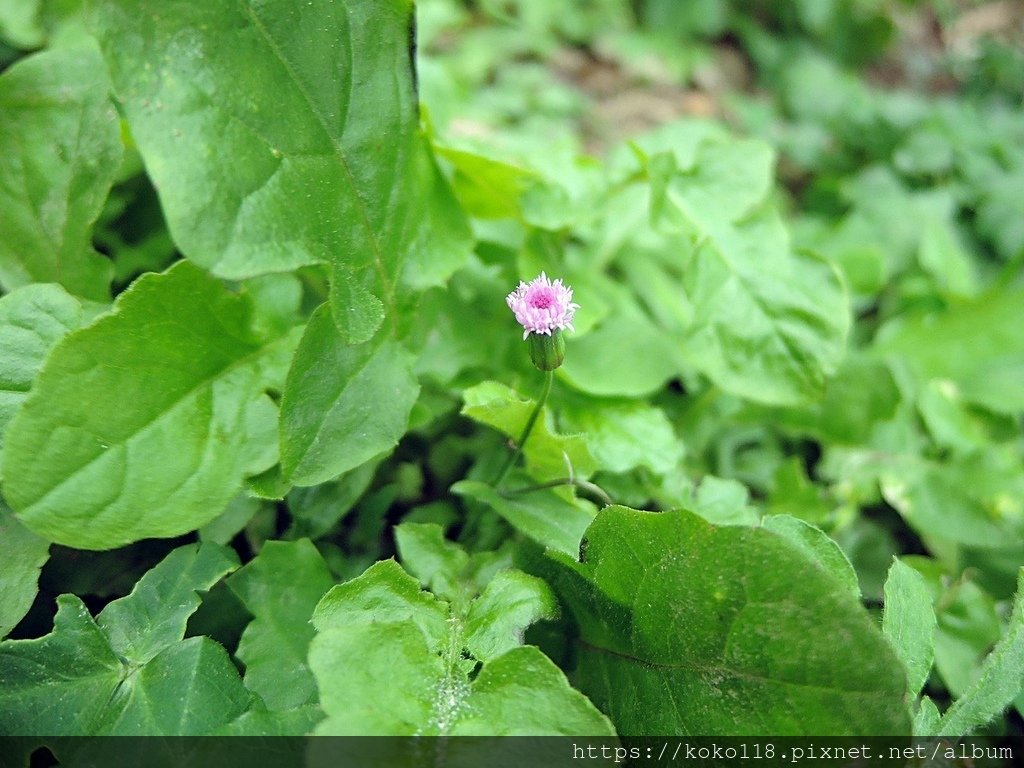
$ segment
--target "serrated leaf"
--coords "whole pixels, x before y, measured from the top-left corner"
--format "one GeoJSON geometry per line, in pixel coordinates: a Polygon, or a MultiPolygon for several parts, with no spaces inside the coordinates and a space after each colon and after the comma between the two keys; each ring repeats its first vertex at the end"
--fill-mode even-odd
{"type": "Polygon", "coordinates": [[[436,263],[451,265],[453,253],[465,252],[469,237],[463,221],[460,249],[435,251],[432,220],[449,229],[440,238],[450,247],[454,230],[452,208],[438,203],[445,187],[418,132],[411,46],[412,4],[409,0],[352,0],[342,3],[319,0],[299,7],[287,0],[268,2],[218,2],[110,0],[98,3],[96,31],[131,130],[160,195],[172,235],[184,253],[222,277],[239,278],[321,262],[332,264],[332,308],[335,322],[347,344],[371,339],[386,315],[395,323],[403,264],[410,249],[420,261],[412,276],[421,284],[438,280],[436,263]]]}
{"type": "Polygon", "coordinates": [[[898,559],[894,559],[884,586],[883,632],[895,651],[906,671],[908,682],[908,695],[912,698],[917,696],[927,680],[933,661],[936,618],[932,605],[932,595],[922,575],[898,559]]]}
{"type": "Polygon", "coordinates": [[[910,732],[902,669],[873,622],[850,592],[789,542],[764,528],[714,527],[688,511],[652,513],[607,506],[588,530],[582,563],[550,552],[554,588],[580,624],[579,663],[574,680],[612,718],[621,734],[895,735],[910,732]]]}
{"type": "Polygon", "coordinates": [[[281,411],[282,468],[287,479],[296,485],[307,486],[327,481],[366,462],[395,445],[407,429],[409,414],[419,392],[419,386],[411,371],[411,356],[392,339],[382,336],[354,346],[345,344],[331,319],[329,309],[323,305],[310,319],[289,371],[281,411]]]}
{"type": "Polygon", "coordinates": [[[549,489],[543,489],[507,496],[500,495],[490,485],[477,481],[465,480],[454,484],[451,489],[453,493],[470,497],[489,506],[516,529],[539,544],[575,557],[584,532],[593,519],[593,513],[584,508],[579,501],[569,502],[549,489]]]}
{"type": "Polygon", "coordinates": [[[133,594],[109,604],[95,622],[79,598],[71,594],[59,597],[53,632],[39,639],[0,642],[0,731],[11,734],[56,736],[115,735],[201,735],[210,733],[243,714],[251,699],[225,650],[207,637],[182,640],[188,618],[200,603],[194,591],[205,589],[222,574],[236,565],[219,546],[179,547],[140,580],[133,594]]]}
{"type": "Polygon", "coordinates": [[[331,590],[318,607],[314,619],[318,633],[311,644],[309,662],[319,684],[321,702],[326,718],[315,731],[323,735],[501,735],[612,734],[611,724],[584,697],[570,687],[561,671],[535,647],[516,647],[486,662],[474,680],[468,674],[475,662],[463,656],[463,617],[446,603],[420,591],[417,582],[392,561],[376,563],[364,575],[331,590]]]}
{"type": "Polygon", "coordinates": [[[49,557],[49,542],[35,535],[19,523],[4,503],[0,500],[0,562],[4,563],[0,573],[0,638],[5,637],[28,612],[38,591],[38,580],[41,569],[49,557]]]}
{"type": "Polygon", "coordinates": [[[316,685],[306,662],[309,643],[315,633],[310,622],[315,607],[334,581],[322,557],[308,539],[293,542],[267,541],[256,557],[228,579],[228,585],[254,617],[243,633],[236,654],[246,667],[244,684],[259,695],[269,710],[290,710],[316,701],[316,685]]]}
{"type": "Polygon", "coordinates": [[[92,247],[91,232],[117,173],[123,152],[118,117],[110,99],[106,70],[95,44],[90,41],[36,54],[17,63],[0,78],[0,146],[8,148],[0,157],[0,284],[9,290],[33,282],[59,282],[73,294],[98,301],[108,300],[112,266],[92,247]]]}
{"type": "MultiPolygon", "coordinates": [[[[559,435],[552,432],[549,411],[544,407],[523,449],[528,472],[540,481],[568,476],[567,459],[575,476],[586,477],[597,467],[582,435],[559,435]]],[[[485,381],[463,391],[464,405],[461,412],[476,421],[495,428],[514,440],[518,439],[535,405],[534,401],[522,398],[516,391],[495,381],[485,381]]]]}
{"type": "Polygon", "coordinates": [[[264,432],[257,417],[266,407],[260,396],[267,387],[279,388],[295,337],[260,338],[250,331],[250,306],[246,297],[232,295],[217,281],[185,261],[164,273],[144,276],[118,298],[114,313],[65,338],[51,353],[33,389],[7,431],[4,457],[5,495],[22,522],[33,531],[53,541],[84,549],[108,549],[146,537],[174,536],[196,528],[214,518],[237,492],[244,476],[267,469],[255,462],[253,437],[264,432]]]}
{"type": "Polygon", "coordinates": [[[944,714],[939,725],[937,735],[958,738],[986,724],[1000,713],[1024,689],[1024,569],[1020,569],[1018,577],[1018,585],[1009,627],[984,662],[980,676],[950,707],[944,714]]]}

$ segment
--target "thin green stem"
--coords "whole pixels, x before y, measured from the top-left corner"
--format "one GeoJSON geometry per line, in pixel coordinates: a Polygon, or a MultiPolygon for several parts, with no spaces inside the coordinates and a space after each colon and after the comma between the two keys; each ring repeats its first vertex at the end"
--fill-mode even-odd
{"type": "Polygon", "coordinates": [[[526,441],[531,433],[537,419],[542,410],[551,389],[554,375],[553,370],[545,373],[545,383],[541,394],[537,401],[517,442],[515,452],[507,459],[494,483],[495,490],[497,490],[522,453],[526,441]]]}
{"type": "Polygon", "coordinates": [[[566,485],[572,485],[591,495],[607,506],[615,504],[610,496],[599,486],[588,481],[570,477],[566,477],[538,484],[523,487],[503,492],[499,495],[506,497],[566,485]]]}

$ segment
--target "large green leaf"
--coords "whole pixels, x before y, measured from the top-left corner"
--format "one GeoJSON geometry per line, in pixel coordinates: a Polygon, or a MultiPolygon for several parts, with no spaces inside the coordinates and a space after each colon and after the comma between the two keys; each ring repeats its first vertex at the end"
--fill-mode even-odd
{"type": "Polygon", "coordinates": [[[334,582],[322,557],[307,539],[294,542],[267,541],[257,557],[230,578],[227,583],[254,617],[240,639],[237,655],[246,666],[244,681],[247,687],[259,694],[270,710],[292,709],[316,701],[316,686],[305,660],[313,631],[310,620],[317,603],[334,582]]]}
{"type": "Polygon", "coordinates": [[[144,276],[118,299],[114,313],[65,338],[51,353],[32,391],[7,430],[4,457],[5,496],[26,527],[53,541],[88,550],[111,548],[146,537],[173,536],[197,528],[217,516],[238,491],[243,477],[267,469],[276,459],[273,442],[255,440],[272,433],[277,414],[264,389],[279,389],[296,334],[265,338],[251,331],[250,303],[185,261],[163,274],[144,276]]]}
{"type": "Polygon", "coordinates": [[[99,3],[96,29],[119,98],[149,173],[157,186],[173,237],[185,254],[221,276],[237,278],[325,261],[333,266],[332,308],[344,340],[354,343],[369,339],[387,314],[395,323],[404,261],[411,250],[417,258],[408,276],[415,285],[435,283],[451,269],[453,254],[465,253],[469,233],[418,131],[412,48],[412,4],[410,0],[317,0],[299,5],[289,1],[107,0],[99,3]],[[435,218],[441,231],[438,239],[430,236],[435,218]]]}
{"type": "Polygon", "coordinates": [[[523,612],[524,583],[513,577],[502,577],[502,585],[476,599],[485,601],[478,611],[469,605],[470,617],[420,589],[417,581],[391,560],[376,564],[358,578],[332,589],[322,600],[313,617],[317,632],[310,649],[310,665],[318,681],[322,706],[327,717],[316,729],[320,734],[399,735],[612,735],[611,724],[579,692],[572,689],[559,669],[535,647],[522,646],[510,629],[523,627],[545,614],[527,597],[523,612]],[[482,668],[471,678],[477,660],[463,653],[467,641],[484,656],[482,668]],[[502,617],[493,604],[504,596],[516,617],[502,617]]]}
{"type": "Polygon", "coordinates": [[[108,299],[112,266],[92,248],[91,229],[105,201],[121,161],[122,148],[117,115],[109,97],[109,84],[104,64],[93,42],[39,53],[16,64],[0,78],[0,182],[0,284],[9,290],[33,282],[58,282],[74,294],[96,300],[108,299]]]}
{"type": "Polygon", "coordinates": [[[0,362],[0,454],[3,448],[3,432],[26,397],[50,349],[68,333],[80,325],[83,315],[82,304],[58,285],[50,284],[28,285],[0,298],[0,349],[5,350],[0,362]]]}
{"type": "Polygon", "coordinates": [[[311,317],[289,372],[281,412],[282,467],[287,478],[296,485],[309,486],[329,480],[364,463],[395,445],[407,429],[409,414],[419,392],[419,386],[411,371],[411,358],[400,345],[383,335],[357,345],[347,345],[339,334],[327,307],[323,306],[311,317]]]}
{"type": "Polygon", "coordinates": [[[770,184],[771,153],[756,143],[719,139],[702,142],[690,166],[679,167],[676,157],[662,152],[647,164],[652,181],[652,214],[659,225],[690,237],[692,249],[670,268],[678,272],[692,316],[681,347],[688,362],[728,391],[763,403],[794,404],[821,397],[826,377],[835,371],[844,350],[850,321],[847,297],[836,269],[821,257],[791,248],[788,234],[777,212],[765,201],[770,184]]]}
{"type": "Polygon", "coordinates": [[[553,585],[580,624],[579,664],[573,680],[627,734],[688,734],[859,735],[908,733],[910,726],[903,698],[906,687],[902,668],[869,616],[844,584],[792,543],[765,529],[736,526],[717,527],[686,511],[653,513],[612,506],[600,512],[581,545],[582,562],[551,552],[553,585]]]}
{"type": "Polygon", "coordinates": [[[188,618],[199,603],[195,591],[205,589],[237,565],[232,554],[211,544],[177,549],[139,581],[131,595],[111,603],[94,621],[80,599],[72,595],[60,596],[53,632],[39,639],[0,642],[0,732],[23,735],[199,735],[211,732],[242,714],[251,700],[225,650],[207,637],[182,640],[188,618]]]}

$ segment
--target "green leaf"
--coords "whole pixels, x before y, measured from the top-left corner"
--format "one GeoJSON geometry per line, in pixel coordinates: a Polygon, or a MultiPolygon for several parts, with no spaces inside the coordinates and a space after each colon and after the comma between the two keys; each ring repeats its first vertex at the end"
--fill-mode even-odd
{"type": "Polygon", "coordinates": [[[7,430],[3,470],[6,498],[27,528],[53,541],[84,549],[110,549],[142,538],[175,536],[196,528],[216,517],[240,488],[243,477],[267,469],[265,447],[249,439],[265,434],[269,403],[262,391],[279,388],[295,337],[259,338],[250,329],[250,304],[189,263],[180,262],[165,273],[146,275],[118,298],[114,313],[65,338],[51,353],[30,394],[7,430]]]}
{"type": "Polygon", "coordinates": [[[561,412],[566,428],[585,434],[586,442],[597,463],[604,471],[625,472],[644,466],[659,474],[665,474],[674,470],[684,456],[683,442],[675,433],[663,410],[639,402],[621,401],[604,402],[589,400],[584,404],[568,407],[561,412]]]}
{"type": "MultiPolygon", "coordinates": [[[[523,449],[528,473],[538,480],[545,481],[570,475],[567,459],[575,476],[586,477],[595,470],[595,464],[582,435],[558,435],[552,431],[549,411],[544,407],[523,449]]],[[[463,391],[464,405],[461,412],[476,421],[495,428],[514,440],[519,438],[535,405],[534,400],[524,399],[510,387],[493,381],[485,381],[463,391]]]]}
{"type": "Polygon", "coordinates": [[[38,19],[41,0],[0,0],[0,39],[12,43],[19,48],[28,49],[39,47],[44,39],[44,33],[38,19]]]}
{"type": "Polygon", "coordinates": [[[850,321],[847,297],[836,269],[822,257],[793,249],[779,215],[763,201],[770,187],[770,155],[765,147],[747,142],[709,140],[700,145],[693,167],[676,170],[676,161],[667,155],[656,155],[649,164],[652,181],[652,217],[670,229],[692,237],[691,253],[677,267],[685,294],[692,307],[692,323],[684,335],[682,349],[687,360],[725,390],[759,402],[786,405],[820,398],[826,377],[835,371],[843,353],[850,321]]]}
{"type": "MultiPolygon", "coordinates": [[[[96,31],[132,133],[158,191],[174,240],[186,255],[222,277],[239,278],[321,262],[332,264],[332,310],[343,339],[349,344],[369,340],[387,315],[395,322],[403,263],[411,247],[437,254],[424,228],[440,205],[430,200],[441,181],[418,132],[411,45],[412,3],[408,0],[352,0],[342,3],[319,1],[300,10],[289,0],[201,3],[184,0],[110,0],[98,3],[96,31]]],[[[427,257],[416,273],[420,283],[430,281],[431,262],[427,257]]],[[[442,210],[439,224],[451,223],[451,205],[442,210]]]]}
{"type": "Polygon", "coordinates": [[[580,541],[584,532],[593,519],[593,513],[584,508],[579,500],[568,501],[549,489],[544,489],[511,495],[507,497],[499,495],[490,485],[479,481],[459,481],[450,488],[453,493],[470,497],[489,506],[517,530],[541,545],[575,557],[579,550],[580,541]]]}
{"type": "Polygon", "coordinates": [[[207,637],[182,640],[188,618],[199,603],[194,591],[203,590],[236,564],[219,546],[192,546],[177,549],[140,580],[132,594],[109,604],[95,622],[79,598],[71,594],[59,597],[53,632],[39,639],[0,642],[0,731],[25,735],[204,735],[240,716],[251,700],[225,650],[207,637]]]}
{"type": "Polygon", "coordinates": [[[4,357],[0,361],[0,454],[2,454],[4,431],[25,399],[46,357],[55,344],[72,330],[80,326],[83,320],[83,305],[58,285],[42,284],[26,286],[0,298],[0,346],[4,351],[4,357]]]}
{"type": "Polygon", "coordinates": [[[543,580],[516,570],[504,570],[495,575],[482,592],[470,605],[466,615],[465,628],[466,632],[465,643],[470,653],[480,661],[488,662],[523,644],[524,631],[539,620],[558,618],[558,606],[554,594],[543,580]]]}
{"type": "MultiPolygon", "coordinates": [[[[318,633],[311,644],[309,662],[318,682],[325,719],[317,728],[317,734],[402,735],[501,735],[612,734],[611,724],[580,694],[571,688],[560,670],[535,647],[516,647],[486,662],[472,681],[468,675],[477,662],[463,656],[465,617],[440,600],[420,591],[416,581],[391,560],[374,564],[365,574],[330,591],[315,611],[314,620],[318,633]]],[[[519,619],[501,619],[501,626],[484,631],[489,608],[481,608],[473,635],[489,650],[498,650],[493,642],[536,610],[515,611],[519,619]]],[[[511,582],[493,591],[490,601],[512,586],[511,582]]],[[[512,589],[512,596],[522,597],[520,590],[512,589]]]]}
{"type": "Polygon", "coordinates": [[[836,582],[840,584],[857,600],[862,599],[856,572],[847,557],[837,543],[821,530],[803,520],[786,515],[772,515],[764,519],[763,526],[768,530],[786,539],[806,556],[820,565],[836,582]]]}
{"type": "Polygon", "coordinates": [[[199,591],[206,591],[225,575],[239,567],[234,551],[216,545],[204,544],[181,547],[174,550],[137,582],[131,594],[108,604],[96,617],[96,623],[106,636],[112,649],[120,658],[137,666],[146,664],[160,652],[180,640],[184,636],[188,619],[200,605],[199,591]]]}
{"type": "Polygon", "coordinates": [[[337,331],[327,307],[323,306],[313,314],[297,350],[289,373],[281,408],[282,465],[286,478],[296,485],[309,486],[329,480],[368,461],[375,456],[394,447],[407,429],[410,412],[420,389],[411,370],[411,356],[395,342],[383,336],[354,346],[347,345],[337,331]]]}
{"type": "Polygon", "coordinates": [[[608,506],[587,531],[581,563],[551,551],[553,585],[580,625],[579,664],[573,681],[627,734],[895,735],[909,732],[910,725],[904,702],[905,684],[902,669],[873,622],[848,589],[787,540],[765,529],[735,526],[717,527],[686,511],[653,513],[608,506]]]}
{"type": "Polygon", "coordinates": [[[1006,632],[986,659],[979,678],[944,714],[938,728],[938,735],[958,738],[987,723],[998,715],[1020,692],[1024,684],[1024,569],[1020,569],[1018,579],[1017,593],[1009,626],[1006,632]]]}
{"type": "Polygon", "coordinates": [[[989,291],[968,302],[954,305],[944,311],[916,316],[903,315],[882,329],[876,346],[880,354],[906,365],[921,385],[932,379],[948,379],[955,383],[964,400],[982,405],[998,413],[1017,414],[1024,410],[1024,336],[1017,329],[1024,326],[1024,288],[1006,288],[989,291]]]}
{"type": "Polygon", "coordinates": [[[93,300],[108,300],[112,268],[108,260],[93,250],[90,231],[102,208],[121,162],[122,147],[118,118],[110,99],[106,70],[94,43],[89,42],[40,53],[18,62],[0,77],[0,145],[6,148],[0,157],[0,285],[9,290],[33,282],[59,282],[72,293],[93,300]]]}
{"type": "Polygon", "coordinates": [[[7,507],[0,500],[0,560],[4,565],[0,572],[0,638],[4,637],[13,629],[29,610],[38,591],[38,579],[42,567],[49,557],[49,543],[31,532],[19,523],[7,507]]]}
{"type": "Polygon", "coordinates": [[[470,558],[464,550],[444,537],[443,530],[439,525],[405,522],[394,528],[396,545],[400,555],[403,567],[433,593],[452,602],[457,602],[463,599],[467,590],[463,577],[469,565],[470,558]]]}
{"type": "Polygon", "coordinates": [[[245,686],[259,694],[269,710],[288,710],[316,701],[316,684],[306,662],[309,644],[314,634],[310,620],[316,605],[333,583],[330,572],[316,548],[306,539],[293,542],[267,541],[256,558],[228,579],[228,585],[254,617],[243,633],[238,647],[237,656],[245,665],[245,686]]]}
{"type": "Polygon", "coordinates": [[[928,678],[933,663],[936,618],[932,605],[932,596],[923,576],[918,572],[898,559],[894,559],[884,586],[885,609],[883,615],[883,631],[906,670],[908,682],[908,694],[912,699],[920,692],[928,678]]]}

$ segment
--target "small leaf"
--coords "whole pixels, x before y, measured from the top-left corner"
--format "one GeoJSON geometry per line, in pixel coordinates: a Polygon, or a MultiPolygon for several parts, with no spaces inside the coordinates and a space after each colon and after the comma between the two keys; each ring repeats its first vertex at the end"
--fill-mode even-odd
{"type": "Polygon", "coordinates": [[[1006,632],[983,663],[980,677],[945,712],[939,725],[937,735],[959,738],[984,725],[1001,713],[1004,708],[1018,696],[1024,684],[1024,569],[1020,569],[1018,577],[1018,584],[1012,615],[1006,632]]]}
{"type": "Polygon", "coordinates": [[[55,344],[83,323],[83,305],[57,284],[40,284],[26,286],[0,298],[0,349],[4,349],[4,357],[0,361],[0,454],[3,449],[3,433],[25,399],[48,354],[55,344]]]}
{"type": "Polygon", "coordinates": [[[410,412],[419,392],[419,386],[411,370],[411,356],[395,342],[382,336],[355,346],[346,345],[331,320],[328,307],[322,306],[312,316],[296,352],[288,377],[281,409],[282,467],[287,478],[296,485],[306,486],[321,483],[357,467],[394,446],[406,431],[410,412]]]}
{"type": "Polygon", "coordinates": [[[10,149],[0,154],[0,249],[0,283],[8,290],[34,282],[58,282],[75,295],[99,301],[109,300],[109,285],[113,270],[109,261],[94,250],[90,236],[121,163],[122,147],[118,116],[110,100],[106,69],[94,42],[90,41],[42,52],[19,61],[0,77],[0,145],[10,149]]]}
{"type": "Polygon", "coordinates": [[[884,586],[883,631],[906,670],[908,681],[908,694],[912,699],[921,691],[931,670],[934,654],[936,618],[932,605],[932,596],[923,576],[918,572],[898,559],[894,559],[884,586]]]}
{"type": "Polygon", "coordinates": [[[119,297],[113,313],[62,340],[49,356],[31,392],[7,430],[4,457],[5,496],[25,526],[52,541],[87,550],[113,548],[142,538],[175,536],[198,527],[216,517],[239,489],[244,476],[262,470],[254,462],[252,438],[265,433],[260,421],[268,404],[261,398],[266,387],[280,388],[295,334],[262,339],[250,330],[250,304],[246,297],[229,293],[220,283],[186,261],[161,274],[147,274],[119,297]]]}
{"type": "Polygon", "coordinates": [[[316,685],[306,663],[309,643],[315,633],[310,622],[314,608],[333,583],[329,570],[315,547],[306,539],[293,542],[267,541],[255,559],[228,579],[228,585],[254,617],[243,633],[236,654],[246,667],[244,680],[246,687],[259,694],[269,710],[288,710],[316,701],[316,685]]]}
{"type": "Polygon", "coordinates": [[[539,544],[575,557],[579,550],[580,542],[584,532],[593,519],[593,514],[580,506],[581,502],[569,502],[549,489],[544,489],[517,494],[506,497],[500,495],[490,486],[479,481],[466,480],[454,484],[451,489],[453,493],[470,497],[489,506],[516,529],[539,544]]]}
{"type": "MultiPolygon", "coordinates": [[[[586,477],[595,470],[595,464],[582,435],[557,435],[551,430],[548,410],[544,407],[524,447],[527,469],[532,476],[542,481],[566,476],[569,472],[566,462],[568,458],[575,476],[586,477]]],[[[463,391],[464,405],[461,412],[478,422],[493,427],[513,439],[518,439],[535,405],[534,401],[523,398],[511,388],[494,381],[485,381],[463,391]]]]}
{"type": "Polygon", "coordinates": [[[32,533],[19,523],[4,503],[0,500],[0,562],[4,563],[0,573],[0,638],[5,637],[28,612],[38,591],[38,580],[41,569],[49,557],[49,542],[32,533]]]}
{"type": "Polygon", "coordinates": [[[134,665],[143,665],[184,636],[188,619],[199,607],[200,599],[196,591],[206,591],[225,575],[239,567],[234,551],[212,544],[184,546],[173,551],[139,580],[130,595],[110,603],[96,616],[96,623],[105,634],[114,652],[134,665]]]}
{"type": "Polygon", "coordinates": [[[531,625],[542,619],[555,619],[558,614],[557,601],[545,581],[516,570],[504,570],[495,575],[480,595],[472,601],[466,614],[466,646],[470,653],[480,661],[489,662],[507,652],[522,645],[525,630],[531,625]]]}

